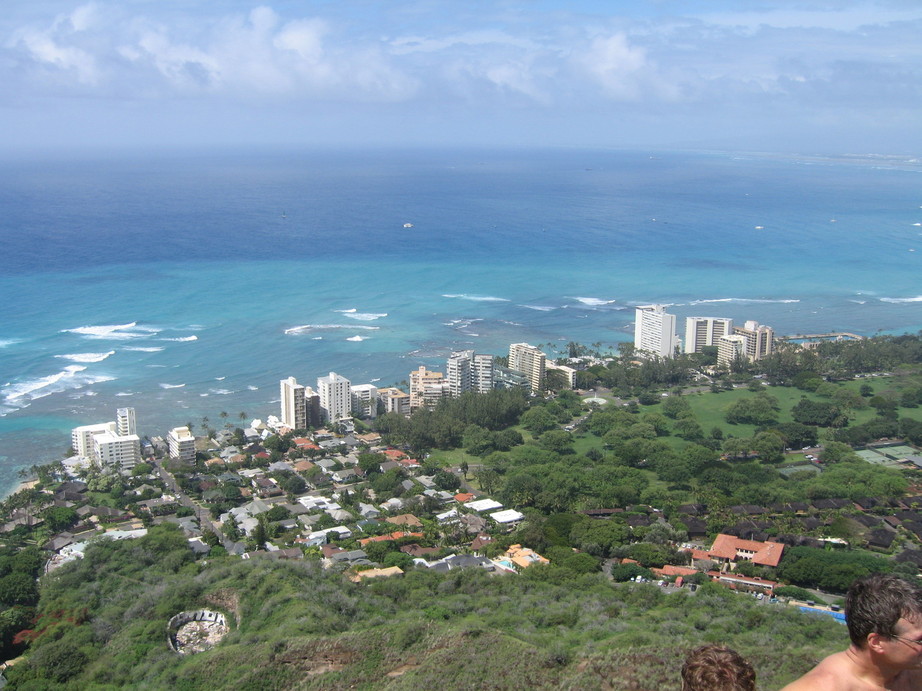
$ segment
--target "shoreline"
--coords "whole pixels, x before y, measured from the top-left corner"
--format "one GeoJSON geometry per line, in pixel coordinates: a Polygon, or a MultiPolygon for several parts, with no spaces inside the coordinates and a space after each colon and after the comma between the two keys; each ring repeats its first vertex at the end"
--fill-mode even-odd
{"type": "Polygon", "coordinates": [[[39,483],[39,479],[31,479],[29,480],[24,480],[19,482],[12,490],[0,497],[0,501],[5,501],[10,497],[25,489],[30,489],[34,487],[39,483]]]}

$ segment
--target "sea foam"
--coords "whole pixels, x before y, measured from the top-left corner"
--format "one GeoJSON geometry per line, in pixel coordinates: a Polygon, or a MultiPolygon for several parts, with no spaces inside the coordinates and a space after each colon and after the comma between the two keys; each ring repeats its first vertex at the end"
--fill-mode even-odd
{"type": "Polygon", "coordinates": [[[56,355],[55,358],[65,359],[73,362],[82,363],[95,363],[103,361],[115,353],[115,350],[102,353],[80,353],[56,355]]]}
{"type": "Polygon", "coordinates": [[[589,306],[602,306],[612,304],[616,302],[616,300],[605,300],[600,298],[590,297],[574,297],[574,299],[583,304],[589,306]]]}
{"type": "Polygon", "coordinates": [[[141,346],[125,346],[122,350],[137,352],[160,352],[164,350],[164,347],[160,346],[153,346],[149,347],[141,346]]]}
{"type": "Polygon", "coordinates": [[[78,389],[95,384],[114,380],[111,376],[85,374],[87,367],[80,365],[69,365],[59,372],[43,377],[28,380],[10,385],[0,393],[5,404],[14,408],[24,407],[32,401],[57,393],[78,389]]]}
{"type": "Polygon", "coordinates": [[[690,301],[688,304],[692,305],[718,303],[764,304],[776,304],[799,303],[800,299],[768,299],[746,298],[720,298],[716,299],[705,299],[690,301]]]}
{"type": "Polygon", "coordinates": [[[163,341],[178,342],[186,342],[197,341],[198,337],[195,335],[190,335],[192,336],[180,337],[169,338],[165,338],[159,339],[163,341]]]}
{"type": "Polygon", "coordinates": [[[139,326],[136,321],[131,323],[116,325],[107,325],[85,326],[69,329],[62,330],[62,333],[71,333],[79,335],[92,339],[117,340],[126,340],[144,337],[153,334],[159,333],[159,329],[151,327],[139,326]]]}
{"type": "Polygon", "coordinates": [[[347,325],[343,324],[308,324],[288,328],[283,331],[287,335],[294,335],[322,330],[351,329],[379,330],[381,327],[373,326],[347,325]]]}
{"type": "Polygon", "coordinates": [[[893,303],[909,303],[922,302],[922,296],[915,296],[917,297],[903,298],[890,298],[886,297],[880,298],[880,302],[893,303]]]}
{"type": "Polygon", "coordinates": [[[351,312],[345,315],[353,319],[361,321],[372,321],[389,316],[387,313],[365,313],[351,312]]]}
{"type": "Polygon", "coordinates": [[[178,384],[174,384],[160,383],[159,386],[164,389],[170,389],[181,388],[185,387],[186,383],[178,384]]]}
{"type": "Polygon", "coordinates": [[[508,302],[511,301],[505,298],[489,296],[479,296],[464,294],[443,294],[442,297],[452,299],[459,299],[480,302],[508,302]]]}

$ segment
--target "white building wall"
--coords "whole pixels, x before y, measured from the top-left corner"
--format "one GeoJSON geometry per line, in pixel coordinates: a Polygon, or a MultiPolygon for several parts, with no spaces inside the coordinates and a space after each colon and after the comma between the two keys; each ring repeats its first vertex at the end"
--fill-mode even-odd
{"type": "Polygon", "coordinates": [[[675,315],[667,313],[662,305],[637,306],[635,314],[635,336],[634,345],[637,350],[663,357],[673,357],[678,343],[676,332],[676,319],[675,315]]]}
{"type": "Polygon", "coordinates": [[[194,437],[188,427],[184,426],[171,429],[167,436],[169,455],[173,458],[183,461],[194,461],[195,457],[195,442],[194,437]]]}
{"type": "Polygon", "coordinates": [[[306,429],[308,425],[306,409],[305,386],[299,385],[295,377],[289,377],[280,381],[280,397],[281,412],[280,419],[282,424],[293,429],[306,429]]]}
{"type": "Polygon", "coordinates": [[[331,371],[329,376],[318,378],[318,392],[320,399],[320,405],[327,422],[334,422],[351,417],[351,381],[331,371]]]}

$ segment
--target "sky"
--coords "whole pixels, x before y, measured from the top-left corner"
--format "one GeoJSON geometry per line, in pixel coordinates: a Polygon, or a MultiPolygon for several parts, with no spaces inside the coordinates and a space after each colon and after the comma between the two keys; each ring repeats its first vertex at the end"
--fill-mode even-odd
{"type": "Polygon", "coordinates": [[[922,0],[271,0],[263,4],[236,0],[4,0],[0,21],[0,151],[59,149],[322,146],[410,146],[679,148],[822,153],[872,153],[914,156],[922,152],[922,0]]]}

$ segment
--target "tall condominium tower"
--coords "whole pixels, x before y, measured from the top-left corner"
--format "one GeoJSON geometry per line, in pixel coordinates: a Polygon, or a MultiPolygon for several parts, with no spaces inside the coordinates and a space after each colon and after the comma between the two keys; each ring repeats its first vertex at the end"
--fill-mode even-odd
{"type": "Polygon", "coordinates": [[[686,353],[701,353],[704,346],[716,346],[719,338],[732,332],[733,324],[732,319],[709,317],[687,317],[686,322],[684,348],[686,353]]]}
{"type": "Polygon", "coordinates": [[[116,421],[116,433],[120,436],[128,436],[137,434],[136,427],[136,419],[135,410],[133,407],[117,408],[116,421]]]}
{"type": "Polygon", "coordinates": [[[280,381],[281,409],[280,420],[282,424],[292,429],[304,429],[308,428],[305,392],[305,387],[299,384],[294,376],[280,381]]]}
{"type": "Polygon", "coordinates": [[[750,320],[745,322],[744,327],[733,327],[734,334],[746,337],[745,356],[751,360],[758,360],[773,352],[774,336],[774,332],[772,328],[768,326],[759,324],[756,321],[750,320]]]}
{"type": "Polygon", "coordinates": [[[546,355],[538,348],[525,343],[510,344],[508,365],[510,369],[524,373],[528,380],[532,392],[540,393],[544,391],[546,368],[546,355]]]}
{"type": "Polygon", "coordinates": [[[446,370],[451,396],[456,397],[467,391],[474,391],[480,393],[485,393],[491,391],[493,387],[493,356],[485,354],[477,354],[472,350],[453,352],[447,362],[446,370]]]}
{"type": "Polygon", "coordinates": [[[351,381],[331,371],[329,376],[317,379],[320,406],[326,422],[333,422],[351,417],[352,400],[351,395],[351,381]]]}
{"type": "Polygon", "coordinates": [[[637,306],[635,314],[635,335],[634,344],[636,349],[645,353],[670,358],[674,356],[678,341],[676,334],[676,315],[666,313],[663,305],[637,306]]]}

